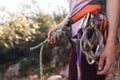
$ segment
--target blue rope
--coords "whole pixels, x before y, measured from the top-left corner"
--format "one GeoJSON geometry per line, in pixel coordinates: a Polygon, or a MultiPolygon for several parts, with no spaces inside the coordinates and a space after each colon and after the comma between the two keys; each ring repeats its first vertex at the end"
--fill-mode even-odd
{"type": "MultiPolygon", "coordinates": [[[[40,47],[41,47],[40,50],[40,54],[39,58],[40,62],[39,61],[40,69],[40,80],[43,80],[43,76],[42,78],[43,74],[42,61],[42,56],[43,48],[45,44],[46,43],[47,43],[49,39],[47,37],[44,41],[37,45],[33,47],[30,47],[30,51],[31,51],[40,47]]],[[[61,35],[63,32],[61,28],[60,30],[56,30],[58,31],[52,33],[52,35],[61,35]]]]}

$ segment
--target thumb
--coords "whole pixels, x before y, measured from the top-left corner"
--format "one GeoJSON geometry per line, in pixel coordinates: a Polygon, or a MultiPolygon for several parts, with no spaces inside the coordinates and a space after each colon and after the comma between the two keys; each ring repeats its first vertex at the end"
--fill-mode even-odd
{"type": "Polygon", "coordinates": [[[98,65],[98,69],[99,71],[103,69],[104,66],[105,56],[101,55],[99,61],[98,65]]]}
{"type": "Polygon", "coordinates": [[[50,30],[47,34],[47,35],[49,39],[51,35],[51,31],[50,30]]]}

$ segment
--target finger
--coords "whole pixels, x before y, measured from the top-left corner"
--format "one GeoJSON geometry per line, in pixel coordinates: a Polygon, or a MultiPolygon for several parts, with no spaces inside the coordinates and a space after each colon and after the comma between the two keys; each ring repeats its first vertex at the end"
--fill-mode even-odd
{"type": "Polygon", "coordinates": [[[56,40],[56,35],[54,35],[53,37],[53,41],[55,44],[56,40]]]}
{"type": "Polygon", "coordinates": [[[105,60],[105,57],[101,55],[99,61],[98,65],[98,69],[99,71],[103,69],[104,64],[105,60]]]}
{"type": "Polygon", "coordinates": [[[51,37],[48,38],[48,43],[51,43],[51,37]]]}
{"type": "Polygon", "coordinates": [[[57,39],[59,40],[60,39],[60,35],[57,35],[57,39]]]}
{"type": "Polygon", "coordinates": [[[103,70],[97,72],[98,75],[103,75],[107,74],[111,66],[111,64],[110,60],[106,60],[105,66],[104,66],[103,70]]]}
{"type": "Polygon", "coordinates": [[[54,37],[52,35],[50,38],[50,44],[52,44],[54,39],[54,37]]]}
{"type": "Polygon", "coordinates": [[[51,35],[51,31],[50,30],[47,34],[47,35],[49,39],[51,35]]]}

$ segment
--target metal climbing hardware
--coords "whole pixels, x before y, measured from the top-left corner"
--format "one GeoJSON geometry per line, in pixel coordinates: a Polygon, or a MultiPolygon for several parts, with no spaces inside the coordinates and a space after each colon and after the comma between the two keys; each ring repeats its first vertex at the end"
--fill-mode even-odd
{"type": "MultiPolygon", "coordinates": [[[[80,41],[79,39],[80,43],[81,49],[83,53],[84,53],[89,64],[93,64],[96,61],[104,47],[104,46],[107,36],[108,30],[107,32],[108,28],[107,20],[105,19],[100,20],[101,23],[100,24],[98,28],[95,24],[94,26],[94,23],[88,24],[87,22],[90,20],[89,15],[92,15],[87,13],[93,13],[97,11],[98,13],[106,15],[106,12],[103,12],[105,7],[104,7],[103,3],[102,5],[103,0],[92,0],[91,2],[87,4],[81,9],[76,13],[70,17],[68,21],[64,26],[71,27],[71,25],[78,21],[79,20],[83,17],[87,15],[84,27],[83,35],[82,36],[80,41]],[[90,34],[92,35],[87,35],[90,34]]],[[[42,70],[42,51],[44,46],[47,41],[48,43],[48,39],[47,37],[44,41],[39,44],[35,46],[30,48],[30,50],[33,50],[37,48],[41,47],[40,52],[40,80],[43,80],[42,75],[43,77],[42,70]]],[[[54,34],[57,35],[65,34],[69,40],[73,47],[74,47],[74,44],[72,40],[71,41],[71,36],[68,34],[66,30],[62,29],[58,30],[57,31],[52,33],[53,36],[54,34]]],[[[93,23],[94,19],[93,20],[91,19],[93,23]]]]}
{"type": "Polygon", "coordinates": [[[85,30],[84,28],[83,34],[80,40],[80,47],[81,51],[85,54],[87,60],[90,65],[94,64],[98,59],[104,48],[103,36],[101,32],[97,29],[93,22],[93,18],[92,17],[89,24],[90,24],[85,30]]]}
{"type": "Polygon", "coordinates": [[[82,27],[82,31],[83,33],[81,39],[79,40],[80,44],[81,51],[83,52],[83,55],[84,53],[89,64],[92,64],[90,65],[94,64],[102,52],[104,48],[105,43],[106,43],[108,31],[108,25],[106,17],[105,6],[105,4],[102,4],[105,2],[102,0],[93,0],[87,4],[81,9],[69,18],[68,22],[67,22],[66,26],[70,27],[71,25],[75,23],[79,20],[85,16],[86,16],[86,20],[84,21],[84,25],[82,27]],[[96,16],[99,22],[100,23],[96,25],[95,22],[95,20],[96,16]],[[100,14],[104,15],[104,18],[101,17],[100,14]]]}

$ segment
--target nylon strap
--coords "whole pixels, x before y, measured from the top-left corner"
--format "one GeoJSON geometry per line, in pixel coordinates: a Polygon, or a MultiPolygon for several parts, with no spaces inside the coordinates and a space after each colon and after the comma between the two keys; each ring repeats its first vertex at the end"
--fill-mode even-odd
{"type": "Polygon", "coordinates": [[[99,10],[103,8],[102,3],[103,5],[103,1],[101,0],[93,0],[87,4],[81,9],[69,18],[68,22],[66,24],[67,28],[68,27],[72,26],[70,25],[78,21],[79,20],[85,15],[90,12],[95,12],[93,11],[99,10]]]}

